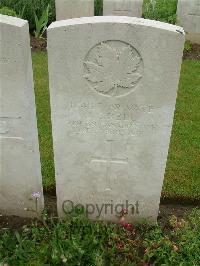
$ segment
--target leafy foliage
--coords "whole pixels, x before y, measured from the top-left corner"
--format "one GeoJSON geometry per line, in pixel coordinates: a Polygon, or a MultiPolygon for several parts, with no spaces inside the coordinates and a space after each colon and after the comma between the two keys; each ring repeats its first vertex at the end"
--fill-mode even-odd
{"type": "Polygon", "coordinates": [[[147,233],[144,241],[146,249],[145,255],[144,257],[146,262],[150,263],[154,262],[154,265],[199,265],[200,259],[200,209],[195,209],[192,213],[188,218],[187,221],[183,219],[179,221],[176,217],[172,217],[171,224],[171,229],[170,233],[166,236],[160,228],[156,228],[156,229],[147,233]]]}
{"type": "Polygon", "coordinates": [[[49,3],[49,12],[50,14],[48,24],[55,20],[55,0],[7,0],[1,0],[0,3],[0,8],[5,7],[5,6],[13,9],[18,14],[24,13],[23,14],[23,16],[20,16],[20,17],[29,21],[30,30],[32,31],[35,30],[36,27],[35,22],[35,15],[36,13],[37,17],[41,17],[45,9],[46,10],[49,3]]]}
{"type": "Polygon", "coordinates": [[[184,50],[188,52],[190,52],[192,49],[192,43],[190,41],[186,41],[184,46],[184,50]]]}
{"type": "Polygon", "coordinates": [[[176,14],[177,4],[177,0],[145,0],[143,6],[143,14],[144,18],[153,19],[153,20],[157,20],[173,24],[177,23],[176,22],[176,14]]]}
{"type": "MultiPolygon", "coordinates": [[[[55,4],[55,0],[1,0],[0,3],[0,8],[7,7],[14,10],[19,16],[20,17],[29,21],[30,30],[33,31],[36,29],[35,18],[35,13],[39,19],[40,16],[41,17],[44,11],[47,7],[49,4],[49,17],[48,24],[56,20],[55,4]],[[23,12],[23,16],[22,16],[18,14],[22,14],[23,12]]],[[[97,16],[102,15],[103,11],[103,0],[95,0],[95,15],[97,16]]]]}
{"type": "Polygon", "coordinates": [[[102,16],[103,14],[103,0],[95,0],[95,16],[102,16]]]}
{"type": "Polygon", "coordinates": [[[119,225],[113,224],[105,224],[101,222],[93,222],[88,220],[84,215],[67,217],[65,221],[55,221],[44,216],[43,226],[35,224],[31,226],[24,226],[20,232],[14,232],[8,229],[0,230],[0,264],[7,264],[11,266],[20,265],[93,265],[101,266],[106,265],[178,265],[199,265],[200,257],[200,209],[196,209],[184,220],[178,220],[175,216],[171,218],[168,231],[164,230],[159,226],[153,226],[146,224],[137,225],[129,230],[125,229],[119,225]]]}
{"type": "Polygon", "coordinates": [[[14,10],[7,7],[2,7],[4,8],[0,8],[0,14],[10,16],[17,17],[17,15],[15,11],[14,10]]]}
{"type": "Polygon", "coordinates": [[[42,36],[43,34],[46,29],[48,23],[49,13],[49,4],[46,9],[46,10],[43,11],[42,16],[38,19],[37,15],[35,13],[35,20],[36,30],[34,31],[36,39],[37,38],[43,37],[42,36]]]}

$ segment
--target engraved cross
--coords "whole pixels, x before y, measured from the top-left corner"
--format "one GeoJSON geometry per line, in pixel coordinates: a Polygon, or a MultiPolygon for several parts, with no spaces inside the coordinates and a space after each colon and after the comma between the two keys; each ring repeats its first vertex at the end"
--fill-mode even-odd
{"type": "Polygon", "coordinates": [[[107,140],[108,143],[110,147],[110,153],[109,157],[92,157],[91,162],[94,163],[99,163],[106,164],[106,179],[108,182],[106,189],[108,191],[112,190],[111,189],[111,183],[112,165],[115,164],[122,164],[127,165],[128,163],[128,158],[119,158],[113,157],[113,144],[114,140],[107,140]]]}

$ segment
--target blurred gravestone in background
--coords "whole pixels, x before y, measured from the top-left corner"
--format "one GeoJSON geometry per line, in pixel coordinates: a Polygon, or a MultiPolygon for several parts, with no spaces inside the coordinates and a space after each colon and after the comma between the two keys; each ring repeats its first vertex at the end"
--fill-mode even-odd
{"type": "Polygon", "coordinates": [[[190,42],[200,44],[200,0],[179,0],[178,2],[177,15],[177,20],[178,24],[182,26],[184,29],[186,33],[186,39],[192,41],[190,42]]]}

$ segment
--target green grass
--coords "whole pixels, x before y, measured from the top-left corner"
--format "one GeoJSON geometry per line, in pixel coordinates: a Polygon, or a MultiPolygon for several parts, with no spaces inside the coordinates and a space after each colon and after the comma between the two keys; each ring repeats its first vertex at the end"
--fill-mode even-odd
{"type": "MultiPolygon", "coordinates": [[[[163,190],[164,195],[171,197],[178,197],[195,199],[200,198],[200,114],[199,106],[200,100],[200,61],[185,60],[182,65],[181,75],[173,129],[169,154],[163,190]]],[[[55,187],[53,159],[53,153],[51,133],[50,111],[49,102],[48,80],[47,61],[47,55],[44,53],[33,53],[33,59],[35,86],[37,110],[39,133],[40,145],[42,164],[42,171],[45,189],[55,187]]]]}
{"type": "Polygon", "coordinates": [[[147,19],[149,19],[161,21],[173,24],[177,23],[176,22],[176,18],[177,18],[176,14],[177,6],[178,1],[176,0],[144,0],[143,3],[143,17],[147,19]]]}
{"type": "Polygon", "coordinates": [[[182,67],[180,83],[179,88],[173,129],[169,154],[164,184],[163,192],[170,197],[175,197],[177,196],[189,198],[200,198],[200,74],[200,61],[187,60],[183,62],[182,67]]]}
{"type": "Polygon", "coordinates": [[[72,266],[79,265],[87,266],[122,265],[126,266],[143,265],[149,266],[152,265],[170,265],[195,266],[199,265],[200,257],[200,209],[194,209],[191,214],[183,219],[178,220],[175,216],[171,217],[165,228],[158,226],[151,226],[145,223],[126,229],[120,225],[114,224],[105,224],[101,222],[94,222],[87,220],[84,216],[70,217],[65,221],[53,221],[44,220],[44,224],[39,226],[35,224],[23,227],[19,232],[14,232],[8,229],[0,230],[0,265],[21,266],[64,265],[72,266]]]}
{"type": "Polygon", "coordinates": [[[48,74],[47,58],[47,54],[43,52],[39,53],[32,53],[33,64],[34,78],[35,88],[36,100],[37,112],[38,126],[40,146],[41,161],[43,181],[44,187],[49,189],[55,187],[54,171],[53,154],[52,134],[51,129],[50,105],[49,93],[48,74]]]}

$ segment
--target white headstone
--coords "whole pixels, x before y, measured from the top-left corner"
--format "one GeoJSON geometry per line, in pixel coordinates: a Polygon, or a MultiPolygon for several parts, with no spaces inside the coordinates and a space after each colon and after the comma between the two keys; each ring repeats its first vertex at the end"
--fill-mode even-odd
{"type": "Polygon", "coordinates": [[[43,210],[43,202],[42,183],[40,163],[36,115],[33,82],[30,44],[28,22],[17,18],[0,15],[0,107],[0,214],[13,215],[32,217],[37,216],[43,210]],[[41,195],[37,202],[37,207],[35,196],[31,194],[39,191],[41,195]],[[36,214],[36,206],[38,212],[36,214]]]}
{"type": "Polygon", "coordinates": [[[182,28],[164,23],[136,18],[112,16],[114,17],[97,17],[76,19],[52,23],[48,30],[48,43],[50,86],[53,132],[57,190],[58,210],[60,217],[71,210],[72,204],[81,203],[89,209],[87,212],[90,218],[117,221],[122,203],[126,209],[130,203],[135,207],[135,213],[129,212],[129,220],[133,221],[143,218],[155,221],[157,217],[172,126],[184,41],[184,33],[182,28]],[[101,216],[97,213],[101,209],[101,216]]]}
{"type": "Polygon", "coordinates": [[[56,0],[56,19],[58,20],[62,20],[74,18],[87,17],[94,16],[94,0],[56,0]]]}
{"type": "Polygon", "coordinates": [[[104,16],[111,16],[109,15],[118,16],[129,16],[140,17],[142,16],[142,12],[143,0],[103,0],[103,12],[104,16]]]}
{"type": "Polygon", "coordinates": [[[190,40],[192,43],[196,43],[200,44],[200,0],[179,0],[178,3],[177,12],[177,16],[178,24],[182,26],[184,29],[186,33],[186,39],[190,40]]]}

